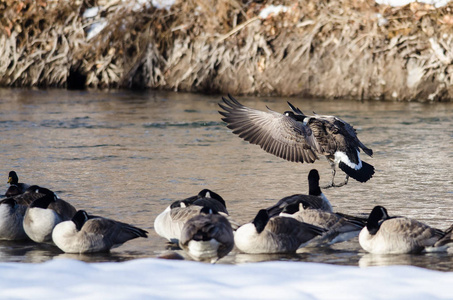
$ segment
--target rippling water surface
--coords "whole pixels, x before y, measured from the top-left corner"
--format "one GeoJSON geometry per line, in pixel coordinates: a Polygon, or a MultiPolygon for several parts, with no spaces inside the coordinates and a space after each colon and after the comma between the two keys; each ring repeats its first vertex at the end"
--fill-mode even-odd
{"type": "MultiPolygon", "coordinates": [[[[314,164],[296,164],[279,159],[240,139],[228,130],[217,112],[220,96],[156,92],[104,91],[75,92],[62,90],[38,90],[0,89],[0,129],[1,149],[0,182],[3,175],[3,193],[7,188],[7,175],[10,170],[16,170],[22,182],[49,187],[80,210],[134,224],[149,231],[149,238],[133,240],[107,254],[83,255],[68,255],[51,246],[39,245],[32,243],[0,242],[0,261],[29,262],[40,262],[59,257],[68,257],[89,261],[120,261],[145,257],[155,257],[167,250],[166,241],[155,234],[153,224],[155,217],[172,202],[198,193],[201,189],[209,188],[223,196],[232,217],[240,223],[249,222],[259,210],[290,194],[308,192],[307,175],[310,169],[317,168],[324,183],[329,181],[332,172],[324,158],[314,164]]],[[[374,158],[363,157],[377,168],[375,176],[366,184],[350,181],[346,187],[324,190],[337,211],[353,214],[367,214],[376,205],[385,205],[390,214],[413,217],[443,230],[453,224],[453,103],[425,104],[421,103],[334,101],[294,98],[289,99],[275,97],[259,98],[245,97],[239,99],[247,106],[264,110],[266,105],[279,112],[288,110],[286,101],[290,101],[307,113],[334,114],[353,124],[362,142],[374,150],[374,158]]],[[[292,260],[363,266],[394,264],[408,264],[441,270],[453,270],[453,254],[448,253],[417,255],[376,256],[364,253],[355,239],[331,248],[306,250],[295,255],[246,255],[234,251],[219,262],[232,263],[271,260],[292,260]]]]}

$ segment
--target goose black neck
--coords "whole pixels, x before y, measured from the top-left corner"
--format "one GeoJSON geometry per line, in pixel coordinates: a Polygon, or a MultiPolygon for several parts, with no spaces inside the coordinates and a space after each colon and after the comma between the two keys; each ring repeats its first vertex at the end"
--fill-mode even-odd
{"type": "Polygon", "coordinates": [[[255,227],[258,234],[262,232],[266,226],[269,220],[269,216],[267,210],[263,209],[259,211],[252,223],[253,223],[255,227]]]}
{"type": "Polygon", "coordinates": [[[47,208],[50,204],[51,203],[56,201],[56,197],[55,196],[50,194],[47,194],[42,197],[35,200],[31,203],[30,208],[34,208],[34,207],[38,208],[47,209],[47,208]]]}
{"type": "Polygon", "coordinates": [[[389,218],[387,212],[385,208],[381,206],[377,206],[375,207],[374,207],[369,216],[366,225],[368,232],[372,235],[374,235],[379,231],[382,221],[389,218]]]}
{"type": "Polygon", "coordinates": [[[320,179],[319,174],[317,170],[311,170],[309,173],[308,177],[309,189],[309,195],[316,196],[320,196],[322,193],[321,188],[320,190],[319,181],[320,179]]]}
{"type": "Polygon", "coordinates": [[[79,232],[85,223],[89,218],[87,213],[83,210],[80,210],[76,212],[77,213],[73,216],[72,221],[73,221],[77,229],[79,232]]]}

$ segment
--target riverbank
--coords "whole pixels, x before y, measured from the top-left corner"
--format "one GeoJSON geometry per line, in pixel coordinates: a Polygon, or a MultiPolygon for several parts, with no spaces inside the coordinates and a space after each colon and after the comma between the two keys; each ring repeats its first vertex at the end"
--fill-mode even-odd
{"type": "Polygon", "coordinates": [[[171,7],[159,9],[146,2],[97,1],[89,7],[83,1],[32,1],[0,0],[0,12],[2,16],[0,34],[0,86],[126,88],[146,88],[195,92],[290,96],[303,95],[332,98],[434,101],[450,101],[453,97],[453,52],[453,27],[452,2],[440,8],[425,4],[412,3],[402,7],[379,5],[372,1],[348,0],[328,3],[315,1],[303,2],[283,1],[278,4],[222,0],[209,3],[201,0],[177,1],[171,7]]]}

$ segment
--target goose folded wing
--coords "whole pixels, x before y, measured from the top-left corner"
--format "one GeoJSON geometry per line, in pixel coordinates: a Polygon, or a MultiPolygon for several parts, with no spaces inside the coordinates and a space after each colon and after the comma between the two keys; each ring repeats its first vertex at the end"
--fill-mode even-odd
{"type": "Polygon", "coordinates": [[[427,225],[416,220],[411,219],[403,217],[396,217],[388,220],[384,222],[381,226],[381,230],[388,233],[393,233],[410,240],[418,246],[423,247],[428,247],[433,245],[443,236],[443,232],[437,229],[430,227],[427,225]]]}

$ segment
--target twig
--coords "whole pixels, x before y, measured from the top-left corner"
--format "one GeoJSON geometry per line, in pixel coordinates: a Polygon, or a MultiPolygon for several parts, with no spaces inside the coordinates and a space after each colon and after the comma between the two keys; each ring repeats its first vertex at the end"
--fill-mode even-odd
{"type": "Polygon", "coordinates": [[[259,20],[259,16],[256,16],[252,18],[237,26],[229,32],[226,34],[217,39],[216,43],[218,43],[226,39],[235,33],[239,31],[253,22],[257,20],[259,20]]]}

